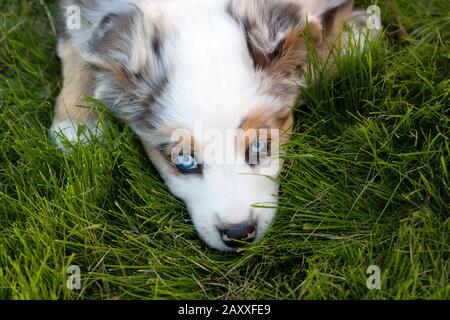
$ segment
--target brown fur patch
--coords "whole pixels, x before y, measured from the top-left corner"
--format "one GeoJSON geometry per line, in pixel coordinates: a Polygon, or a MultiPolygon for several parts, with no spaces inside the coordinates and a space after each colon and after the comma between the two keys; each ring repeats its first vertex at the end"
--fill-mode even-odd
{"type": "Polygon", "coordinates": [[[249,54],[256,69],[262,71],[265,75],[262,87],[265,92],[277,97],[284,104],[289,105],[293,104],[298,96],[298,86],[303,83],[302,69],[306,66],[307,56],[307,49],[305,31],[309,33],[315,46],[321,46],[323,41],[322,28],[320,21],[313,19],[309,21],[299,2],[267,0],[266,1],[252,0],[241,1],[237,0],[231,0],[227,9],[228,14],[243,28],[246,38],[249,54]]]}
{"type": "Polygon", "coordinates": [[[270,74],[287,76],[291,76],[295,73],[298,72],[300,67],[304,62],[306,58],[306,51],[304,39],[302,36],[303,28],[296,28],[288,33],[284,39],[275,50],[270,58],[271,64],[267,68],[267,72],[270,74]]]}
{"type": "Polygon", "coordinates": [[[54,112],[54,122],[61,122],[69,119],[75,122],[95,122],[98,117],[97,113],[88,107],[88,103],[82,100],[92,95],[95,86],[94,73],[92,69],[79,55],[74,49],[68,40],[60,39],[59,50],[59,55],[62,63],[63,77],[63,86],[60,95],[58,96],[54,112]]]}
{"type": "Polygon", "coordinates": [[[336,40],[337,37],[341,29],[342,22],[348,21],[351,17],[353,6],[353,1],[349,0],[344,3],[340,6],[334,8],[325,13],[322,17],[323,27],[324,25],[324,30],[326,38],[332,41],[336,40]]]}
{"type": "Polygon", "coordinates": [[[247,149],[249,145],[255,139],[259,137],[252,132],[257,132],[262,129],[267,129],[267,136],[268,140],[272,139],[271,133],[271,129],[279,129],[279,138],[281,143],[286,142],[293,124],[293,116],[292,112],[288,107],[276,112],[269,111],[271,110],[267,108],[259,108],[248,116],[241,124],[240,128],[244,133],[244,141],[245,149],[247,149]]]}
{"type": "Polygon", "coordinates": [[[258,141],[264,141],[266,149],[264,157],[275,155],[279,152],[280,145],[288,141],[288,136],[293,124],[293,116],[291,110],[288,108],[275,112],[271,112],[270,109],[264,108],[259,108],[248,116],[242,123],[240,127],[241,131],[239,139],[245,153],[246,162],[251,166],[257,165],[262,158],[259,155],[251,157],[250,146],[258,141]]]}
{"type": "Polygon", "coordinates": [[[252,129],[278,129],[284,132],[288,132],[292,124],[292,113],[289,108],[285,108],[281,110],[276,112],[272,112],[267,108],[259,108],[248,116],[242,123],[240,127],[244,131],[252,129]]]}

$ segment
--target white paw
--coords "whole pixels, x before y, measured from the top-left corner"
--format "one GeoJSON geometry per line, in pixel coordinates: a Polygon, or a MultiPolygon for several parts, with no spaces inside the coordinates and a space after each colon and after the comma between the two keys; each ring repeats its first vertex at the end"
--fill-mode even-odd
{"type": "Polygon", "coordinates": [[[353,45],[358,47],[363,51],[367,44],[375,39],[380,35],[382,30],[380,25],[379,29],[372,28],[368,28],[368,17],[366,12],[358,10],[353,12],[350,20],[347,24],[351,34],[351,41],[353,45]]]}
{"type": "Polygon", "coordinates": [[[56,122],[54,121],[50,129],[49,138],[61,149],[67,153],[67,143],[74,144],[81,142],[83,145],[90,141],[95,137],[96,138],[101,137],[102,133],[101,127],[99,122],[90,123],[80,122],[75,122],[71,120],[67,120],[60,122],[56,122]]]}

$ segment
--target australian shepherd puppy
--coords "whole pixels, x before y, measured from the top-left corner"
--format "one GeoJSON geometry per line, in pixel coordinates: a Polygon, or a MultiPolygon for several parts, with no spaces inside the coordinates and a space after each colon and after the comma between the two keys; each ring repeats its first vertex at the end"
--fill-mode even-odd
{"type": "Polygon", "coordinates": [[[301,72],[308,62],[307,45],[315,46],[318,56],[327,57],[331,46],[345,46],[347,35],[339,35],[341,28],[352,19],[352,0],[71,0],[62,0],[61,5],[61,18],[58,52],[62,65],[64,80],[62,90],[56,104],[50,135],[57,145],[67,149],[67,141],[89,141],[89,135],[101,135],[98,113],[87,107],[86,96],[99,99],[120,118],[125,120],[141,141],[149,157],[174,195],[184,201],[200,237],[210,246],[219,250],[230,251],[262,237],[276,213],[278,186],[276,181],[282,165],[278,148],[287,139],[293,120],[291,108],[298,100],[298,88],[306,83],[301,72]]]}

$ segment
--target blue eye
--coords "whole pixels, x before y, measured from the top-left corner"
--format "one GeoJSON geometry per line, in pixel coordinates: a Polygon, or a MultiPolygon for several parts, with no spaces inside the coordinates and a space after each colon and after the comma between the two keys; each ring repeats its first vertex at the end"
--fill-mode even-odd
{"type": "Polygon", "coordinates": [[[175,160],[175,164],[178,169],[182,172],[187,173],[194,173],[198,172],[199,168],[197,161],[193,155],[187,154],[182,154],[178,156],[177,156],[175,160]]]}
{"type": "Polygon", "coordinates": [[[270,153],[270,147],[271,143],[270,140],[267,140],[259,139],[250,144],[246,154],[246,159],[247,163],[251,166],[255,166],[259,164],[263,158],[269,157],[270,153]]]}
{"type": "Polygon", "coordinates": [[[250,156],[253,157],[260,157],[266,155],[268,151],[268,143],[265,141],[262,140],[258,140],[252,144],[250,148],[250,156]]]}

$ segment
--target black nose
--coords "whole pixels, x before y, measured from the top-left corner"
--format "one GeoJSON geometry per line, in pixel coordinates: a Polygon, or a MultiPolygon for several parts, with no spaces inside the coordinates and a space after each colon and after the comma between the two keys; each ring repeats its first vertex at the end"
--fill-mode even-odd
{"type": "Polygon", "coordinates": [[[236,248],[241,247],[251,242],[253,242],[256,236],[256,224],[253,222],[250,223],[236,224],[222,226],[219,230],[222,239],[227,246],[232,248],[236,248]]]}

